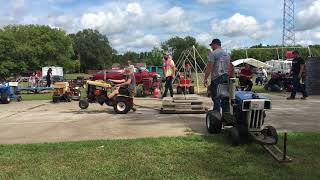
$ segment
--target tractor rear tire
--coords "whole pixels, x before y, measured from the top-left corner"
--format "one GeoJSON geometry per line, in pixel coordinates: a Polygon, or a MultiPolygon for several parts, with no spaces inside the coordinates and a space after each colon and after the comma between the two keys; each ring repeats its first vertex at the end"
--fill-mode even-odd
{"type": "Polygon", "coordinates": [[[189,94],[194,94],[195,92],[194,88],[195,87],[191,86],[189,88],[189,94]]]}
{"type": "Polygon", "coordinates": [[[177,89],[177,94],[183,94],[184,93],[184,89],[183,88],[178,86],[177,89]]]}
{"type": "Polygon", "coordinates": [[[112,107],[114,107],[114,111],[118,114],[127,114],[131,109],[131,107],[127,99],[123,97],[117,97],[115,100],[114,106],[112,107]]]}
{"type": "Polygon", "coordinates": [[[79,101],[79,107],[82,109],[87,109],[89,107],[89,103],[87,99],[83,99],[79,101]]]}
{"type": "Polygon", "coordinates": [[[271,137],[275,139],[275,144],[277,144],[278,140],[278,135],[276,129],[272,126],[266,126],[264,130],[265,130],[267,136],[271,137]]]}
{"type": "Polygon", "coordinates": [[[8,104],[12,101],[11,100],[10,94],[6,93],[4,93],[1,98],[2,103],[4,104],[8,104]]]}
{"type": "Polygon", "coordinates": [[[231,145],[236,146],[238,146],[240,144],[241,140],[240,136],[239,131],[236,127],[233,127],[227,130],[228,136],[229,142],[230,140],[231,145]]]}
{"type": "Polygon", "coordinates": [[[207,131],[211,134],[217,134],[221,133],[222,126],[221,117],[219,119],[219,115],[220,116],[218,112],[213,111],[209,111],[206,116],[206,121],[207,131]]]}

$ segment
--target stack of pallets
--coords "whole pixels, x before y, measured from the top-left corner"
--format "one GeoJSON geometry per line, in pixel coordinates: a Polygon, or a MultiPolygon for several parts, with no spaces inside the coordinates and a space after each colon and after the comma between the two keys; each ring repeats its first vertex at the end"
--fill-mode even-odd
{"type": "Polygon", "coordinates": [[[172,99],[171,97],[167,97],[162,100],[162,106],[160,110],[160,113],[165,114],[199,114],[206,113],[206,109],[203,104],[198,95],[192,95],[189,94],[185,95],[175,95],[172,99]]]}

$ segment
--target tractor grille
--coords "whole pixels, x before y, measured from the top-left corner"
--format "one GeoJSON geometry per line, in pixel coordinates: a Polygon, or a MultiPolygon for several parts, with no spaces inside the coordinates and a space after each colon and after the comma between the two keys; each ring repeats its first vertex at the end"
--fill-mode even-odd
{"type": "Polygon", "coordinates": [[[250,129],[259,129],[263,126],[264,122],[264,113],[263,115],[264,111],[262,110],[252,110],[249,117],[249,124],[248,124],[250,129]]]}

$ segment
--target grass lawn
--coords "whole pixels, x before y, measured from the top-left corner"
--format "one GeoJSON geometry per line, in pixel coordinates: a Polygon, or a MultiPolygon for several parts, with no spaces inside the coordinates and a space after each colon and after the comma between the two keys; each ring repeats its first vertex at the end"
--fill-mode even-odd
{"type": "Polygon", "coordinates": [[[23,101],[39,100],[52,100],[52,93],[46,93],[44,94],[21,94],[22,100],[23,101]]]}
{"type": "Polygon", "coordinates": [[[83,73],[76,73],[74,74],[66,74],[64,75],[65,79],[69,80],[73,80],[77,78],[78,76],[82,76],[86,78],[88,78],[92,76],[92,75],[87,74],[83,73]]]}
{"type": "Polygon", "coordinates": [[[280,164],[275,161],[258,145],[246,145],[238,147],[232,147],[225,143],[224,136],[220,135],[214,136],[191,136],[183,137],[151,138],[131,140],[108,140],[46,144],[22,145],[0,145],[0,179],[120,179],[316,179],[320,177],[320,170],[319,172],[320,160],[319,152],[320,146],[320,132],[316,133],[290,133],[288,145],[289,154],[296,160],[289,164],[280,164]]]}

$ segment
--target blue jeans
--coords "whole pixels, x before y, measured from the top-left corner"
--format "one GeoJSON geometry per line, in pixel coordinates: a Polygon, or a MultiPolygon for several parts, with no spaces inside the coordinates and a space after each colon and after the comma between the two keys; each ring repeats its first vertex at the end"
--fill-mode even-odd
{"type": "Polygon", "coordinates": [[[222,112],[230,112],[229,102],[229,98],[222,98],[219,96],[218,95],[218,85],[221,84],[228,83],[228,75],[224,75],[217,78],[212,81],[211,82],[210,89],[211,93],[211,97],[214,104],[213,109],[215,111],[221,112],[220,111],[221,107],[222,108],[222,112]]]}

